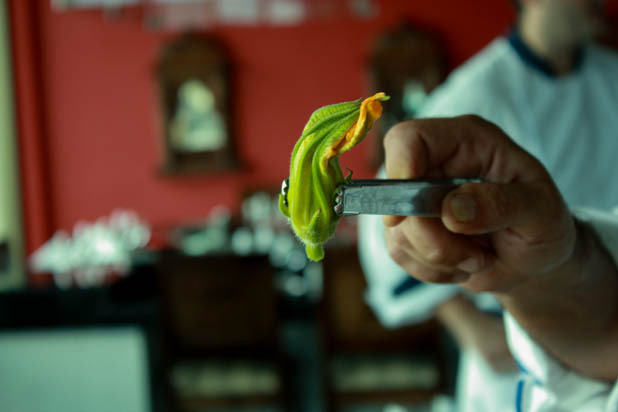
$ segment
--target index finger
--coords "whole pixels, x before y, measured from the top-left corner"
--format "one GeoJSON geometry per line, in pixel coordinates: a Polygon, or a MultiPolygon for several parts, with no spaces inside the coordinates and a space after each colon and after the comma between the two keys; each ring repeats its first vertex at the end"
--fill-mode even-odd
{"type": "Polygon", "coordinates": [[[546,173],[536,160],[513,142],[503,131],[493,124],[478,117],[469,115],[452,118],[419,119],[403,122],[390,129],[384,140],[386,173],[388,178],[411,179],[428,178],[477,177],[496,183],[509,183],[515,181],[530,181],[538,178],[546,173]]]}
{"type": "MultiPolygon", "coordinates": [[[[477,116],[468,115],[452,118],[416,119],[400,123],[389,130],[384,140],[386,174],[388,178],[403,179],[470,177],[481,178],[496,183],[509,183],[517,181],[531,181],[546,175],[544,168],[531,156],[513,142],[501,129],[477,116]]],[[[384,223],[388,226],[397,225],[404,217],[384,216],[384,223]]]]}

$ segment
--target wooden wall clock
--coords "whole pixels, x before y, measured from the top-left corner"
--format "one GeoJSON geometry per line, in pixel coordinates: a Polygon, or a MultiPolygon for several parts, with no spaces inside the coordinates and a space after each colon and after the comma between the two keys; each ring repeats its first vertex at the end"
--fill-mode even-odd
{"type": "Polygon", "coordinates": [[[230,104],[230,66],[220,46],[212,39],[194,34],[186,34],[164,47],[157,66],[157,71],[164,135],[164,163],[162,167],[162,173],[174,175],[229,171],[240,167],[234,151],[230,104]]]}

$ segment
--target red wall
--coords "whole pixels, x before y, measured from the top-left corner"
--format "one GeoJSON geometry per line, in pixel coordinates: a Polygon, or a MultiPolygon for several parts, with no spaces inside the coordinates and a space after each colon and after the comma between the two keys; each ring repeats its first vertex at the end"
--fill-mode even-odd
{"type": "MultiPolygon", "coordinates": [[[[364,21],[350,17],[329,21],[313,21],[294,27],[217,27],[212,31],[227,47],[236,67],[233,105],[238,153],[247,168],[237,173],[189,178],[165,178],[157,174],[161,159],[157,101],[153,70],[160,48],[174,33],[151,32],[143,27],[138,8],[112,20],[97,10],[60,13],[50,10],[49,0],[11,0],[11,7],[18,113],[24,193],[24,210],[28,251],[33,251],[57,229],[69,229],[80,219],[92,220],[119,207],[134,209],[154,226],[160,227],[206,216],[213,205],[224,204],[236,209],[241,192],[247,187],[278,186],[287,173],[289,154],[309,114],[317,107],[329,103],[358,98],[367,94],[365,66],[372,41],[377,34],[406,18],[433,30],[444,38],[452,64],[459,64],[508,27],[512,14],[507,0],[476,0],[473,7],[461,0],[434,0],[430,2],[403,0],[378,0],[380,13],[377,19],[364,21]]],[[[371,172],[366,166],[370,144],[364,144],[342,157],[342,164],[354,170],[357,177],[368,177],[371,172]]]]}

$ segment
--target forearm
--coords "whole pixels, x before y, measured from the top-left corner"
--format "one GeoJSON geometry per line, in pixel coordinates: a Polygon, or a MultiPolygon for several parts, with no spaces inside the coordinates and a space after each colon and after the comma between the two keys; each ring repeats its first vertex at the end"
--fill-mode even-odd
{"type": "Polygon", "coordinates": [[[452,298],[444,302],[436,308],[436,317],[445,328],[450,332],[460,345],[466,345],[470,340],[470,335],[475,332],[468,327],[468,320],[478,311],[472,302],[460,295],[457,295],[452,298]]]}
{"type": "Polygon", "coordinates": [[[578,228],[578,242],[571,259],[553,272],[531,280],[498,296],[503,305],[536,342],[540,344],[551,354],[566,365],[584,375],[600,379],[615,380],[618,376],[618,276],[614,262],[602,246],[590,228],[580,224],[578,228]]]}

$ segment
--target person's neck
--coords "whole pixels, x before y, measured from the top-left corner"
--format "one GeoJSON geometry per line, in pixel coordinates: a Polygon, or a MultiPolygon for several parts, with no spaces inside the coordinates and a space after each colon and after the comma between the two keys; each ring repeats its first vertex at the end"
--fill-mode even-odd
{"type": "Polygon", "coordinates": [[[543,37],[541,28],[536,27],[536,22],[532,20],[522,20],[519,25],[519,33],[522,40],[534,53],[545,61],[550,65],[555,74],[559,76],[568,74],[575,68],[579,46],[561,44],[563,45],[554,44],[547,40],[543,37]]]}

